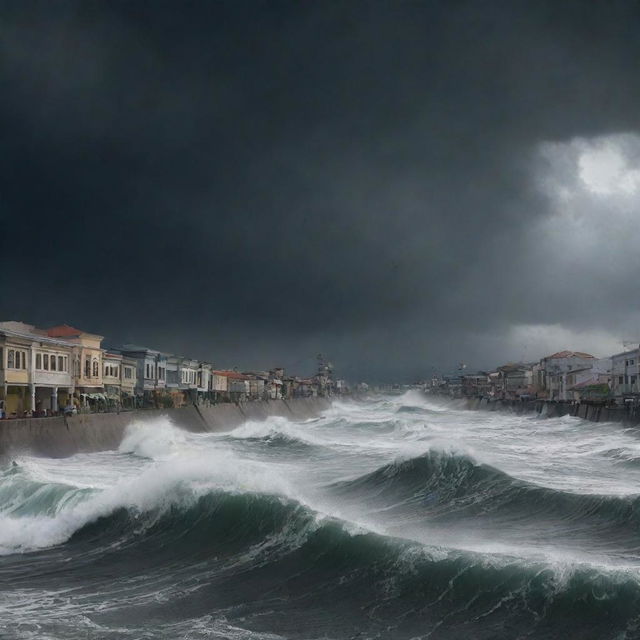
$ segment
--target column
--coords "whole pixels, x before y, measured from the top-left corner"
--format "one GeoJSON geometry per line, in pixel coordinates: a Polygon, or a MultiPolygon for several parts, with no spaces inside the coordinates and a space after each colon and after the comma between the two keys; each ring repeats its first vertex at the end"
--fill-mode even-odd
{"type": "Polygon", "coordinates": [[[51,408],[52,412],[57,412],[58,410],[58,388],[56,387],[52,389],[51,396],[51,408]]]}
{"type": "Polygon", "coordinates": [[[30,393],[30,408],[33,413],[35,413],[36,407],[36,398],[35,400],[36,393],[36,389],[35,384],[31,383],[30,385],[29,383],[30,393]]]}

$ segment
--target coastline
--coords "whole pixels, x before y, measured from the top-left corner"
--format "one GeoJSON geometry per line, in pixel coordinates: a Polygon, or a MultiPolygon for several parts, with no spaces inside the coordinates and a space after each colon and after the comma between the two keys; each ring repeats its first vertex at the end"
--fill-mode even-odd
{"type": "MultiPolygon", "coordinates": [[[[465,397],[457,399],[464,401],[465,408],[470,410],[503,411],[520,414],[529,413],[534,413],[542,417],[561,417],[567,415],[578,417],[591,422],[614,422],[632,426],[640,425],[640,408],[632,405],[626,406],[607,406],[601,403],[591,403],[557,400],[530,399],[526,400],[512,399],[494,399],[482,397],[465,397]]],[[[442,395],[440,397],[447,398],[450,396],[442,395]]]]}
{"type": "Polygon", "coordinates": [[[188,406],[179,408],[134,410],[117,413],[82,414],[64,417],[30,418],[0,421],[0,456],[25,454],[57,458],[69,457],[77,453],[87,453],[117,449],[128,425],[136,421],[150,421],[161,416],[168,416],[177,427],[198,433],[230,431],[248,421],[263,421],[273,416],[300,419],[312,418],[331,406],[331,399],[323,397],[310,397],[285,400],[260,401],[237,404],[227,403],[211,406],[188,406]]]}

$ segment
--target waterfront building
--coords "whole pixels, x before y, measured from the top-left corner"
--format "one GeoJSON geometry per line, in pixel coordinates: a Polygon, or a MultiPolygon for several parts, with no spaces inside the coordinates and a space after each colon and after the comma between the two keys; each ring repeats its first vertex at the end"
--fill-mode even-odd
{"type": "Polygon", "coordinates": [[[533,381],[540,390],[539,395],[547,397],[548,399],[557,400],[566,399],[566,378],[562,375],[570,371],[592,367],[595,359],[593,355],[583,352],[565,351],[555,353],[540,360],[539,367],[537,371],[537,380],[533,381]]]}
{"type": "Polygon", "coordinates": [[[573,370],[562,374],[563,378],[561,382],[561,400],[567,400],[579,401],[586,400],[602,400],[610,397],[611,367],[611,358],[604,358],[602,359],[594,359],[592,366],[573,370]]]}
{"type": "Polygon", "coordinates": [[[609,384],[611,372],[611,358],[599,359],[592,357],[586,360],[586,365],[557,370],[547,373],[547,379],[550,399],[565,401],[570,400],[578,400],[586,388],[594,385],[609,384]]]}
{"type": "Polygon", "coordinates": [[[489,395],[489,391],[490,389],[488,376],[486,372],[478,372],[473,374],[464,374],[462,377],[462,395],[472,397],[484,396],[489,395]]]}
{"type": "Polygon", "coordinates": [[[285,371],[283,367],[277,367],[269,371],[266,383],[265,390],[266,397],[270,399],[280,399],[284,397],[283,392],[284,384],[283,380],[285,371]]]}
{"type": "Polygon", "coordinates": [[[640,348],[615,354],[611,358],[611,383],[612,395],[620,399],[637,396],[640,392],[640,348]]]}
{"type": "Polygon", "coordinates": [[[247,377],[249,385],[249,392],[248,397],[252,399],[266,399],[266,390],[268,385],[269,375],[267,372],[256,372],[250,371],[242,373],[247,377]]]}
{"type": "Polygon", "coordinates": [[[47,336],[45,332],[25,323],[13,321],[0,322],[0,375],[1,393],[0,404],[6,416],[43,415],[59,411],[59,407],[66,404],[74,391],[74,383],[71,372],[71,365],[76,347],[74,343],[47,336]]]}
{"type": "Polygon", "coordinates": [[[166,387],[167,367],[167,355],[147,347],[131,344],[127,344],[115,350],[136,363],[136,382],[135,391],[138,405],[147,407],[160,406],[166,387]]]}
{"type": "Polygon", "coordinates": [[[136,404],[137,369],[137,363],[135,359],[124,356],[122,356],[122,361],[120,382],[121,402],[123,407],[130,408],[135,408],[136,404]]]}
{"type": "Polygon", "coordinates": [[[316,379],[302,379],[298,378],[296,381],[295,395],[299,397],[313,397],[318,396],[318,385],[316,379]]]}
{"type": "Polygon", "coordinates": [[[533,365],[524,363],[510,363],[497,368],[498,376],[498,396],[504,398],[513,398],[532,395],[532,369],[533,365]]]}
{"type": "Polygon", "coordinates": [[[198,385],[198,374],[200,365],[199,361],[189,358],[181,357],[178,362],[180,381],[180,388],[183,393],[185,403],[194,404],[197,402],[198,385]]]}
{"type": "Polygon", "coordinates": [[[210,363],[200,362],[197,374],[197,397],[198,403],[209,402],[212,397],[212,366],[210,363]]]}
{"type": "Polygon", "coordinates": [[[108,403],[119,407],[122,403],[122,381],[121,383],[123,358],[122,354],[106,352],[103,357],[103,374],[104,392],[108,403]]]}
{"type": "Polygon", "coordinates": [[[221,402],[230,400],[228,385],[228,377],[224,374],[225,372],[217,370],[212,370],[211,375],[211,386],[214,402],[221,402]]]}
{"type": "Polygon", "coordinates": [[[251,389],[250,384],[251,377],[235,371],[223,370],[213,372],[217,379],[220,377],[225,378],[227,387],[226,396],[228,399],[234,402],[241,402],[247,400],[250,396],[251,389]]]}
{"type": "Polygon", "coordinates": [[[86,332],[65,324],[49,328],[45,330],[47,337],[61,339],[74,345],[73,350],[73,361],[70,365],[73,379],[75,397],[79,400],[79,404],[85,407],[92,407],[101,402],[105,403],[103,376],[103,357],[104,351],[101,347],[103,336],[86,332]]]}

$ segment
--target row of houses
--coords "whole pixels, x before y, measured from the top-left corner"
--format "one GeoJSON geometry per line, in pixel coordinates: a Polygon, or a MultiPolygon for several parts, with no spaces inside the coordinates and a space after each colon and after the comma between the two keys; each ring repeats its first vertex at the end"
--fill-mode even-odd
{"type": "Polygon", "coordinates": [[[640,402],[640,347],[603,358],[598,358],[588,353],[565,350],[545,357],[538,362],[526,363],[507,363],[493,370],[468,373],[461,371],[454,375],[432,378],[430,387],[455,397],[484,397],[506,399],[529,399],[533,398],[568,401],[613,402],[640,402]]]}
{"type": "Polygon", "coordinates": [[[53,415],[62,412],[118,410],[122,408],[175,407],[191,404],[277,399],[346,393],[345,381],[333,379],[331,368],[321,361],[316,375],[306,378],[285,375],[284,368],[261,371],[242,372],[215,368],[211,363],[164,352],[139,345],[128,344],[106,350],[102,344],[105,337],[64,325],[43,329],[22,322],[9,321],[0,323],[0,415],[7,417],[40,416],[53,415]]]}

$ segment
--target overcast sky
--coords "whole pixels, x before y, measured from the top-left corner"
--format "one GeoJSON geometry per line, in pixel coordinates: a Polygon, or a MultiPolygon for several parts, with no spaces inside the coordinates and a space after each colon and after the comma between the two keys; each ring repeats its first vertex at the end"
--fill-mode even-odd
{"type": "Polygon", "coordinates": [[[109,337],[112,343],[132,341],[245,369],[281,365],[308,374],[318,351],[330,356],[340,373],[352,379],[413,379],[466,362],[470,368],[492,367],[510,360],[534,360],[564,347],[603,355],[622,350],[622,340],[640,341],[640,5],[636,2],[543,2],[321,1],[77,2],[0,1],[0,119],[1,317],[43,325],[65,322],[109,337]]]}

